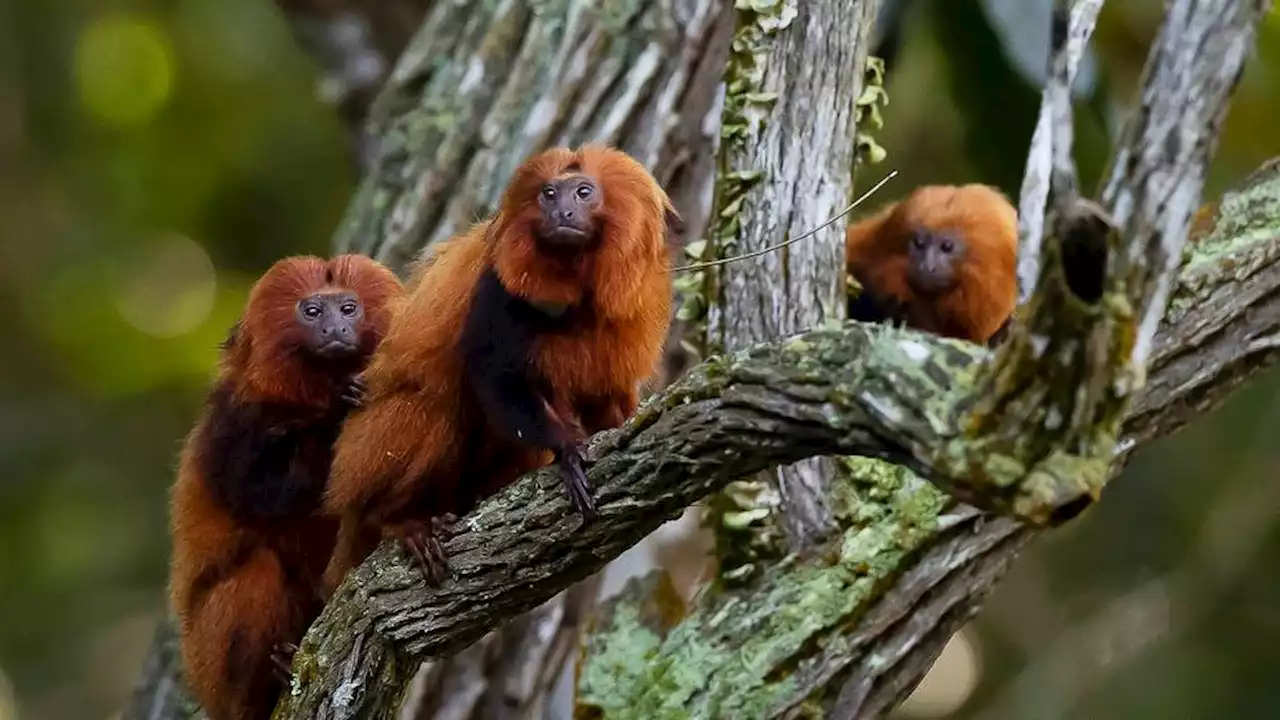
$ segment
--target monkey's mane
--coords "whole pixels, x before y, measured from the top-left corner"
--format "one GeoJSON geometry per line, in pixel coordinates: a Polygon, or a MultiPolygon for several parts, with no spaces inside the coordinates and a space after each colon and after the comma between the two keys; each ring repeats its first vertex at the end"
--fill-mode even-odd
{"type": "Polygon", "coordinates": [[[937,300],[936,312],[964,326],[968,336],[985,338],[993,334],[1013,311],[1017,295],[1006,290],[1016,286],[1017,211],[999,190],[981,183],[956,186],[921,186],[902,200],[851,226],[848,231],[848,259],[860,282],[874,294],[906,301],[917,299],[907,282],[907,245],[914,233],[922,228],[950,234],[966,243],[968,253],[959,265],[956,287],[937,300]]]}
{"type": "Polygon", "coordinates": [[[359,360],[368,356],[386,333],[393,312],[402,292],[400,282],[390,270],[365,256],[351,254],[337,256],[328,260],[313,256],[295,256],[279,260],[254,284],[241,317],[226,341],[222,366],[222,379],[232,384],[238,397],[323,407],[330,401],[335,386],[351,368],[334,366],[337,373],[326,373],[325,364],[309,356],[305,349],[306,331],[298,325],[295,312],[298,301],[320,291],[353,291],[358,297],[365,311],[361,327],[359,360]]]}
{"type": "Polygon", "coordinates": [[[638,296],[656,281],[669,282],[668,230],[678,226],[678,216],[665,192],[636,160],[616,149],[598,146],[585,146],[577,150],[554,148],[531,158],[516,172],[488,229],[489,255],[503,285],[513,294],[533,303],[575,305],[589,295],[596,311],[607,317],[629,317],[643,309],[638,296]],[[539,252],[533,234],[539,218],[538,195],[543,185],[556,177],[575,173],[594,178],[603,197],[599,246],[568,262],[539,252]]]}

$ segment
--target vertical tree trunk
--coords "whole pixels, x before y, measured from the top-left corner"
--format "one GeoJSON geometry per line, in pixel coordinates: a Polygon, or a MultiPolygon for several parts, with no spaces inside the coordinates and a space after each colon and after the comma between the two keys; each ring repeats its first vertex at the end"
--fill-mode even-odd
{"type": "MultiPolygon", "coordinates": [[[[839,212],[850,198],[855,140],[855,102],[861,92],[868,39],[878,8],[877,0],[815,0],[799,3],[780,3],[769,11],[740,10],[733,54],[729,63],[716,202],[718,217],[709,234],[719,257],[750,253],[810,231],[839,212]]],[[[715,277],[708,319],[708,347],[714,351],[730,351],[845,318],[844,223],[838,223],[803,241],[772,253],[722,266],[715,277]]],[[[754,574],[759,562],[808,545],[826,534],[832,520],[825,496],[835,465],[831,458],[815,458],[731,485],[712,505],[723,576],[741,578],[754,574]]]]}
{"type": "Polygon", "coordinates": [[[678,208],[696,221],[713,165],[703,119],[711,108],[727,45],[726,6],[715,0],[650,1],[603,5],[582,0],[558,3],[502,0],[482,3],[434,2],[370,111],[370,134],[378,138],[375,159],[335,237],[336,249],[361,251],[399,267],[427,244],[447,238],[491,212],[509,176],[524,158],[548,146],[601,142],[619,146],[643,162],[672,193],[678,208]]]}

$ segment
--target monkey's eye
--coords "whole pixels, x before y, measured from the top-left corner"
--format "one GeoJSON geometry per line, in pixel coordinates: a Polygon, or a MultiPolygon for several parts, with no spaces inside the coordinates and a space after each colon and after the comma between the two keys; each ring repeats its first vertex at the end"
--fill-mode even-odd
{"type": "Polygon", "coordinates": [[[548,201],[553,201],[556,196],[556,192],[553,186],[547,185],[543,187],[541,194],[543,198],[548,201]]]}
{"type": "Polygon", "coordinates": [[[584,201],[590,198],[593,192],[593,188],[589,185],[584,184],[577,187],[576,194],[579,199],[584,201]]]}
{"type": "Polygon", "coordinates": [[[954,244],[952,240],[947,239],[942,241],[941,246],[941,250],[945,253],[951,253],[954,249],[954,244]]]}
{"type": "Polygon", "coordinates": [[[340,307],[341,313],[346,316],[351,316],[355,314],[359,306],[354,302],[345,302],[340,307]]]}
{"type": "Polygon", "coordinates": [[[321,315],[321,308],[316,304],[308,304],[303,307],[303,315],[309,319],[315,319],[321,315]]]}
{"type": "Polygon", "coordinates": [[[926,246],[926,239],[923,234],[917,234],[912,236],[911,242],[912,246],[917,249],[924,249],[926,246]]]}

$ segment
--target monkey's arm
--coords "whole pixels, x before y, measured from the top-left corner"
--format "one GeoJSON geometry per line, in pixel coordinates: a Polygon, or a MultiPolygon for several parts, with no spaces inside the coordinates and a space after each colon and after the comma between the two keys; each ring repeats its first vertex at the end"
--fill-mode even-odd
{"type": "Polygon", "coordinates": [[[563,420],[553,408],[565,405],[552,400],[532,371],[532,355],[535,324],[542,321],[537,312],[508,293],[492,272],[486,272],[480,280],[462,337],[462,349],[468,384],[490,425],[508,439],[530,446],[557,451],[572,449],[576,444],[571,419],[563,420]]]}
{"type": "Polygon", "coordinates": [[[850,320],[872,323],[884,323],[894,325],[901,325],[907,322],[908,309],[907,304],[893,298],[876,298],[865,286],[857,296],[850,296],[848,300],[847,313],[850,320]]]}
{"type": "Polygon", "coordinates": [[[553,451],[566,476],[565,480],[575,506],[585,517],[594,513],[594,503],[590,495],[578,445],[582,438],[577,417],[562,417],[568,406],[562,399],[552,398],[532,371],[532,354],[536,328],[548,321],[539,312],[508,293],[491,269],[479,281],[462,336],[462,349],[467,381],[491,427],[507,438],[526,445],[553,451]]]}
{"type": "Polygon", "coordinates": [[[315,479],[327,476],[327,467],[317,467],[336,435],[337,424],[301,422],[282,410],[263,403],[237,402],[228,388],[218,388],[212,395],[201,456],[205,477],[215,497],[234,517],[242,519],[275,519],[310,510],[318,503],[322,486],[315,479]]]}

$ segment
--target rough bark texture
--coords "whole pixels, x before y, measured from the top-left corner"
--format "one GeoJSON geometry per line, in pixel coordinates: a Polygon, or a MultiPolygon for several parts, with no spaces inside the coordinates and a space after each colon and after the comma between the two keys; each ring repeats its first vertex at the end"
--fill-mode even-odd
{"type": "Polygon", "coordinates": [[[1050,67],[1023,177],[1019,207],[1025,210],[1036,208],[1035,212],[1020,212],[1019,217],[1020,250],[1018,260],[1019,300],[1024,303],[1035,289],[1040,274],[1041,252],[1045,231],[1043,210],[1048,199],[1051,175],[1055,166],[1071,165],[1071,140],[1070,129],[1071,117],[1062,115],[1063,106],[1070,110],[1070,92],[1074,84],[1078,68],[1088,46],[1103,0],[1088,0],[1081,2],[1054,0],[1054,11],[1050,67]]]}
{"type": "Polygon", "coordinates": [[[623,3],[505,1],[478,3],[434,2],[370,112],[370,133],[378,139],[374,162],[349,209],[335,240],[338,249],[362,251],[400,267],[428,243],[447,238],[493,210],[509,175],[525,157],[545,147],[594,141],[618,145],[654,170],[682,211],[694,222],[705,213],[705,188],[713,165],[701,123],[713,103],[728,34],[726,6],[714,0],[642,1],[623,3]]]}
{"type": "Polygon", "coordinates": [[[1252,51],[1257,23],[1271,6],[1270,0],[1208,0],[1172,3],[1144,73],[1143,90],[1134,120],[1128,123],[1101,197],[1125,237],[1124,247],[1112,247],[1111,274],[1121,280],[1135,302],[1133,310],[1139,322],[1133,349],[1133,362],[1140,368],[1149,354],[1171,290],[1172,270],[1180,264],[1189,221],[1198,206],[1209,159],[1216,148],[1218,134],[1228,107],[1227,101],[1243,73],[1245,61],[1252,51]]]}
{"type": "MultiPolygon", "coordinates": [[[[780,2],[767,9],[750,4],[739,9],[734,48],[725,74],[726,92],[716,193],[717,218],[708,232],[718,258],[753,252],[814,229],[839,211],[850,199],[855,138],[855,102],[861,92],[867,44],[878,6],[877,0],[815,0],[808,2],[780,2]]],[[[762,256],[721,266],[712,278],[707,347],[715,351],[731,351],[845,318],[844,224],[835,224],[805,241],[762,256]]],[[[736,483],[712,503],[711,522],[717,533],[717,550],[724,576],[741,579],[790,548],[803,548],[829,532],[834,522],[827,504],[828,484],[836,469],[832,458],[812,458],[736,483]]]]}
{"type": "MultiPolygon", "coordinates": [[[[430,241],[442,239],[476,216],[492,209],[508,175],[524,157],[551,144],[616,143],[643,160],[668,188],[691,236],[700,235],[709,211],[719,113],[716,93],[732,30],[732,7],[716,0],[643,1],[605,6],[583,2],[438,3],[427,0],[276,0],[304,50],[314,58],[321,72],[320,90],[355,128],[361,165],[369,170],[334,240],[335,248],[373,252],[400,269],[430,241]],[[387,72],[378,62],[400,58],[387,87],[372,101],[387,72]],[[421,28],[412,38],[404,29],[421,28]]],[[[543,702],[594,597],[572,592],[560,594],[457,659],[432,663],[417,676],[405,717],[488,718],[499,705],[508,713],[530,712],[543,702]],[[535,627],[548,632],[532,635],[525,631],[535,627]]],[[[128,712],[154,718],[181,717],[191,702],[182,688],[176,654],[160,652],[175,643],[172,625],[164,622],[128,712]]]]}
{"type": "MultiPolygon", "coordinates": [[[[890,707],[912,687],[948,636],[975,608],[1031,530],[957,504],[913,472],[984,508],[1043,522],[1076,498],[1061,495],[1071,464],[1046,472],[1027,462],[1027,447],[1062,457],[1062,441],[1046,423],[997,424],[974,432],[974,399],[1020,356],[1022,372],[1036,368],[1030,342],[993,360],[981,349],[911,333],[855,326],[814,332],[708,361],[645,406],[624,428],[597,437],[589,454],[602,519],[584,529],[569,510],[554,472],[535,473],[477,509],[448,544],[455,572],[443,586],[428,591],[397,551],[385,546],[350,577],[303,642],[292,687],[276,717],[391,717],[421,659],[455,652],[600,567],[688,504],[745,474],[816,455],[851,454],[893,459],[905,469],[854,459],[855,471],[833,485],[831,499],[853,522],[820,551],[772,567],[742,592],[707,595],[676,633],[637,632],[623,605],[595,641],[580,687],[584,704],[624,717],[642,707],[653,713],[769,715],[823,706],[841,717],[860,717],[890,707]]],[[[621,144],[654,166],[681,156],[645,118],[683,106],[668,94],[673,58],[629,33],[667,28],[640,21],[649,13],[683,12],[668,3],[626,5],[620,24],[585,15],[578,3],[540,4],[541,14],[516,1],[475,7],[465,18],[454,4],[434,4],[373,117],[380,136],[376,166],[353,204],[338,241],[402,263],[426,240],[447,236],[474,213],[489,210],[505,176],[527,149],[582,135],[621,144]],[[546,97],[584,99],[585,116],[547,112],[546,97]],[[432,64],[431,57],[469,57],[473,50],[480,62],[432,64]],[[567,96],[547,86],[552,76],[573,87],[567,96]],[[654,96],[672,100],[653,112],[654,96]],[[592,58],[589,72],[572,59],[592,58]],[[619,80],[624,69],[641,84],[619,80]]],[[[1222,207],[1222,218],[1186,268],[1147,369],[1153,382],[1135,398],[1120,455],[1216,401],[1257,367],[1274,359],[1278,239],[1280,187],[1272,168],[1222,207]],[[1250,352],[1229,354],[1225,336],[1249,339],[1250,352]]],[[[1197,61],[1176,77],[1147,74],[1184,94],[1193,86],[1224,106],[1228,90],[1195,63],[1231,68],[1237,44],[1214,45],[1232,33],[1246,37],[1266,3],[1175,2],[1160,47],[1180,28],[1199,38],[1197,61]]],[[[1131,217],[1114,211],[1125,231],[1156,240],[1177,228],[1178,208],[1137,201],[1131,217]]],[[[1212,145],[1220,109],[1207,105],[1202,120],[1173,134],[1198,144],[1173,158],[1194,177],[1212,145]]],[[[1127,188],[1108,197],[1158,198],[1161,183],[1182,178],[1178,173],[1137,159],[1127,188]]],[[[1099,317],[1061,301],[1040,310],[1062,332],[1095,324],[1099,317]]],[[[1076,379],[1044,362],[1038,374],[1016,374],[1050,394],[1076,379]]],[[[1154,279],[1169,245],[1148,245],[1137,270],[1154,279]]],[[[1159,287],[1145,281],[1124,286],[1145,309],[1159,287]]],[[[1171,137],[1151,131],[1133,135],[1134,157],[1143,158],[1146,142],[1171,137]]],[[[1159,94],[1144,98],[1144,107],[1170,108],[1159,94]]],[[[708,63],[679,55],[673,60],[706,70],[708,63]]]]}
{"type": "Polygon", "coordinates": [[[514,720],[544,717],[551,697],[568,659],[576,653],[585,621],[595,606],[600,584],[598,574],[553,597],[532,611],[513,620],[449,659],[424,663],[413,680],[401,709],[400,720],[514,720]]]}
{"type": "MultiPolygon", "coordinates": [[[[682,508],[743,473],[817,454],[862,454],[892,458],[928,477],[930,470],[909,449],[935,443],[948,426],[950,400],[964,393],[955,380],[990,355],[980,348],[899,330],[852,325],[839,330],[822,330],[706,362],[646,405],[628,425],[594,439],[589,473],[603,513],[600,522],[581,528],[552,470],[537,472],[491,500],[463,521],[461,532],[446,544],[454,565],[453,578],[430,590],[397,550],[386,545],[350,577],[303,643],[294,691],[281,717],[369,717],[414,674],[413,658],[452,653],[607,562],[682,508]],[[891,429],[877,421],[883,407],[901,408],[901,425],[891,429]]],[[[919,649],[940,643],[975,607],[1022,531],[1011,521],[976,515],[902,469],[838,494],[864,502],[863,525],[847,531],[839,546],[858,550],[836,563],[820,553],[806,563],[780,565],[754,591],[717,600],[734,606],[716,617],[735,623],[721,639],[741,649],[726,655],[750,659],[752,643],[777,642],[782,650],[797,642],[797,633],[769,623],[795,623],[811,642],[795,645],[819,653],[830,620],[884,612],[886,630],[871,647],[892,640],[904,649],[904,663],[859,666],[859,672],[877,672],[865,702],[892,703],[890,679],[910,685],[893,672],[924,668],[919,649]],[[921,574],[916,588],[893,591],[922,598],[911,608],[885,594],[909,567],[921,574]],[[920,607],[934,607],[933,614],[912,617],[920,607]],[[930,556],[946,561],[932,567],[922,564],[930,556]],[[991,525],[991,537],[973,532],[991,525]],[[985,537],[990,547],[969,544],[985,537]],[[842,598],[828,608],[819,601],[842,598]]],[[[1225,201],[1219,227],[1249,227],[1249,232],[1197,245],[1206,262],[1235,270],[1213,275],[1234,289],[1252,285],[1242,296],[1208,292],[1203,313],[1175,315],[1161,334],[1172,347],[1236,323],[1264,322],[1254,329],[1263,336],[1276,332],[1273,302],[1280,276],[1266,271],[1280,250],[1280,216],[1262,214],[1280,208],[1280,185],[1273,174],[1244,192],[1265,194],[1267,203],[1225,201]]],[[[1171,428],[1160,416],[1185,411],[1183,394],[1162,390],[1164,374],[1178,367],[1172,360],[1152,366],[1153,383],[1139,402],[1149,411],[1136,429],[1171,428]]],[[[1216,379],[1231,383],[1274,357],[1272,353],[1216,356],[1216,379]]],[[[1178,293],[1204,293],[1210,282],[1193,264],[1183,274],[1178,293]]],[[[589,679],[583,677],[583,699],[615,707],[589,679]]],[[[628,648],[626,633],[606,632],[596,642],[628,648]]],[[[684,631],[662,648],[698,642],[698,632],[684,631]]],[[[616,685],[618,692],[645,690],[633,680],[616,685]]],[[[736,676],[728,672],[707,678],[710,687],[736,676]]],[[[847,670],[852,650],[832,662],[847,670]]],[[[653,678],[655,687],[672,678],[653,678]]]]}

